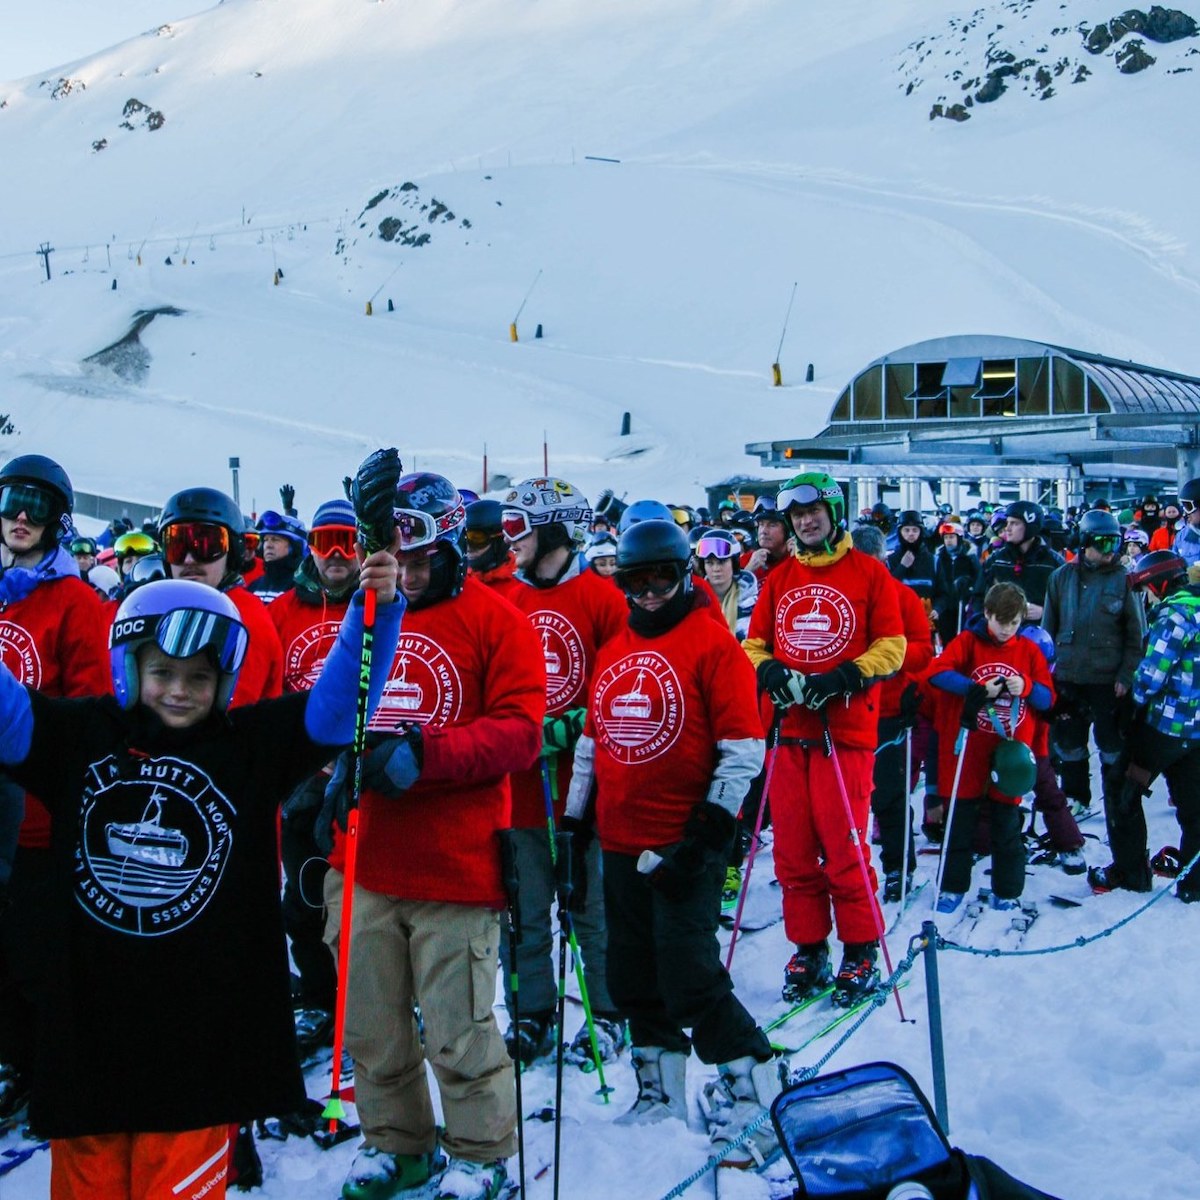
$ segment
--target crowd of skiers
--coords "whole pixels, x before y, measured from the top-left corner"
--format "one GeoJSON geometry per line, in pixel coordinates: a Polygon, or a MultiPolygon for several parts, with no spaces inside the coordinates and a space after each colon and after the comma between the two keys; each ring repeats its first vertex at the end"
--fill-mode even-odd
{"type": "MultiPolygon", "coordinates": [[[[403,474],[394,452],[377,452],[303,523],[285,486],[282,508],[249,521],[227,495],[205,486],[178,491],[140,531],[116,525],[94,540],[75,533],[68,473],[49,457],[20,455],[0,475],[0,1120],[28,1105],[31,1127],[51,1139],[53,1196],[215,1195],[256,1181],[250,1122],[273,1115],[313,1123],[300,1063],[333,1037],[340,989],[363,1142],[342,1189],[347,1200],[415,1196],[487,1199],[512,1193],[520,1069],[550,1054],[602,1065],[629,1051],[639,1095],[617,1125],[685,1117],[688,1056],[719,1067],[705,1100],[714,1143],[748,1166],[773,1152],[768,1124],[745,1137],[787,1075],[721,962],[717,937],[722,904],[738,897],[743,857],[769,818],[790,960],[782,965],[782,996],[851,1006],[876,987],[885,909],[910,891],[916,846],[907,797],[925,771],[924,838],[945,844],[938,910],[959,908],[979,854],[992,855],[991,906],[1018,906],[1028,857],[1020,802],[1029,795],[1046,828],[1037,854],[1102,890],[1151,888],[1143,797],[1165,776],[1182,838],[1159,868],[1178,870],[1200,852],[1200,479],[1120,515],[1102,505],[1063,515],[1026,500],[965,515],[874,508],[849,521],[841,486],[822,472],[801,473],[748,508],[729,499],[712,512],[650,500],[588,499],[566,480],[534,477],[482,500],[435,473],[403,474]],[[1078,821],[1092,806],[1089,738],[1096,743],[1112,863],[1087,869],[1078,821]],[[556,928],[569,938],[586,1015],[575,1036],[566,1035],[552,949],[556,928]],[[502,1034],[492,1011],[499,969],[511,1020],[502,1034]],[[442,1120],[436,1125],[426,1065],[436,1080],[442,1120]],[[882,887],[871,859],[874,813],[882,887]]],[[[1200,870],[1178,874],[1179,899],[1200,900],[1200,870]]]]}

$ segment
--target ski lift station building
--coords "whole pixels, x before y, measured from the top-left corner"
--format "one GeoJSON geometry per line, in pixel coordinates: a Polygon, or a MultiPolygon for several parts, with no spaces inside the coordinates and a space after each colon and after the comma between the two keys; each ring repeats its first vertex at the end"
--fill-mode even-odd
{"type": "MultiPolygon", "coordinates": [[[[1151,490],[1175,491],[1178,482],[1200,474],[1200,379],[1168,370],[1034,341],[990,335],[958,335],[924,341],[891,352],[864,366],[842,390],[824,427],[814,438],[751,443],[745,449],[765,466],[794,474],[807,469],[822,469],[850,486],[851,513],[880,500],[882,488],[899,487],[901,507],[923,507],[922,483],[942,502],[961,512],[969,492],[986,501],[1029,499],[1065,507],[1102,496],[1138,496],[1151,490]]],[[[777,483],[729,480],[710,488],[710,501],[733,492],[774,491],[777,483]]]]}

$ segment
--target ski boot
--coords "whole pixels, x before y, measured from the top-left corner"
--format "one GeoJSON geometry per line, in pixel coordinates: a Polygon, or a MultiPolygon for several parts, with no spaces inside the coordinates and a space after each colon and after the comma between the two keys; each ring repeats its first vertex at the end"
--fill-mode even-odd
{"type": "Polygon", "coordinates": [[[687,1055],[681,1052],[666,1050],[660,1047],[634,1047],[631,1056],[639,1087],[637,1099],[628,1111],[615,1119],[614,1124],[619,1125],[655,1124],[668,1118],[676,1118],[686,1122],[687,1114],[686,1071],[687,1055]]]}
{"type": "MultiPolygon", "coordinates": [[[[717,1080],[706,1084],[703,1090],[701,1105],[713,1144],[718,1150],[742,1137],[749,1125],[762,1116],[782,1090],[781,1069],[785,1064],[775,1059],[760,1063],[752,1057],[746,1056],[720,1066],[717,1080]]],[[[763,1122],[746,1140],[722,1159],[721,1166],[745,1169],[765,1166],[781,1151],[771,1122],[763,1122]]]]}
{"type": "Polygon", "coordinates": [[[864,943],[848,943],[844,945],[843,959],[834,982],[832,1001],[835,1006],[849,1008],[878,988],[880,977],[876,964],[879,948],[878,942],[872,941],[864,943]]]}
{"type": "Polygon", "coordinates": [[[406,1192],[424,1197],[426,1187],[445,1165],[445,1159],[435,1152],[420,1154],[391,1154],[369,1145],[359,1151],[353,1161],[342,1188],[341,1195],[344,1200],[402,1200],[406,1192]]]}
{"type": "Polygon", "coordinates": [[[445,1170],[437,1182],[434,1194],[437,1200],[496,1200],[515,1195],[517,1188],[508,1178],[506,1165],[503,1160],[481,1163],[461,1159],[451,1156],[445,1170]]]}
{"type": "Polygon", "coordinates": [[[742,871],[740,867],[734,866],[728,866],[726,872],[721,899],[722,911],[728,911],[736,907],[742,884],[742,871]]]}
{"type": "Polygon", "coordinates": [[[1136,874],[1128,873],[1113,862],[1107,866],[1090,868],[1087,872],[1087,880],[1093,891],[1100,894],[1119,889],[1140,893],[1150,892],[1152,888],[1151,873],[1147,862],[1144,869],[1136,874]]]}
{"type": "Polygon", "coordinates": [[[799,1003],[817,994],[829,986],[832,981],[832,974],[829,962],[829,951],[828,942],[798,945],[795,953],[785,967],[785,981],[782,991],[782,998],[793,1003],[799,1003]]]}
{"type": "Polygon", "coordinates": [[[334,1027],[333,1013],[321,1008],[299,1008],[294,1011],[294,1020],[298,1053],[302,1061],[307,1059],[323,1048],[332,1046],[334,1027]]]}
{"type": "Polygon", "coordinates": [[[909,872],[906,885],[903,881],[903,873],[899,870],[886,872],[883,893],[883,902],[888,903],[897,903],[901,900],[902,894],[911,894],[913,883],[913,874],[909,872]]]}
{"type": "MultiPolygon", "coordinates": [[[[605,1017],[594,1015],[593,1022],[596,1038],[596,1047],[601,1063],[615,1062],[626,1043],[628,1026],[617,1016],[605,1017]]],[[[587,1070],[594,1065],[594,1060],[590,1035],[586,1021],[578,1031],[565,1053],[567,1060],[587,1070]]]]}
{"type": "Polygon", "coordinates": [[[1067,875],[1077,875],[1085,873],[1088,868],[1081,848],[1067,850],[1058,850],[1057,855],[1057,864],[1067,875]]]}
{"type": "Polygon", "coordinates": [[[989,904],[992,911],[1008,912],[1021,909],[1021,902],[1019,898],[1004,898],[997,896],[993,891],[989,898],[989,904]]]}
{"type": "Polygon", "coordinates": [[[505,1042],[510,1057],[522,1067],[529,1067],[536,1059],[549,1055],[556,1047],[556,1022],[553,1014],[537,1014],[522,1017],[515,1027],[511,1026],[505,1035],[505,1042]]]}
{"type": "Polygon", "coordinates": [[[965,893],[942,892],[937,901],[936,912],[944,914],[952,914],[958,911],[965,897],[965,893]]]}

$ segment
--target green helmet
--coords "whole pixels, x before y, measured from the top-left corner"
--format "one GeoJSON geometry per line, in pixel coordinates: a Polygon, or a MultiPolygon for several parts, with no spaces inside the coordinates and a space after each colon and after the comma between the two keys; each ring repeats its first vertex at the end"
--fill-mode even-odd
{"type": "Polygon", "coordinates": [[[793,504],[805,505],[821,500],[828,506],[832,523],[836,529],[845,522],[845,500],[840,485],[828,473],[812,471],[798,474],[783,485],[776,499],[776,508],[786,516],[793,504]]]}
{"type": "Polygon", "coordinates": [[[990,767],[990,779],[996,790],[1009,799],[1018,799],[1032,790],[1036,779],[1037,769],[1033,753],[1028,745],[1015,739],[1008,738],[998,743],[993,752],[990,767]]]}

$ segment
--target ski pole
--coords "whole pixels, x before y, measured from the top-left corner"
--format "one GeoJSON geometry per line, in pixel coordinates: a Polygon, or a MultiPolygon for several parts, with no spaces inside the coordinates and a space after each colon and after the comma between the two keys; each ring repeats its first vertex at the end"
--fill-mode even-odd
{"type": "Polygon", "coordinates": [[[739,894],[730,943],[725,964],[726,972],[730,971],[740,929],[752,872],[758,849],[762,824],[769,796],[772,777],[778,752],[780,728],[780,715],[777,711],[773,718],[770,736],[770,758],[768,762],[758,809],[756,816],[746,868],[739,894]]]}
{"type": "Polygon", "coordinates": [[[556,834],[555,863],[560,925],[558,971],[556,1066],[553,1198],[558,1200],[561,1167],[562,1093],[563,1089],[566,958],[568,940],[564,933],[570,924],[569,907],[574,884],[571,875],[573,834],[564,832],[556,834]]]}
{"type": "MultiPolygon", "coordinates": [[[[882,910],[870,878],[859,834],[837,752],[829,726],[827,713],[822,708],[821,713],[824,726],[824,742],[833,767],[850,832],[850,838],[856,854],[865,890],[871,905],[872,912],[889,977],[895,973],[886,940],[882,910]]],[[[906,1020],[898,988],[893,984],[893,994],[896,1001],[899,1017],[902,1022],[906,1020]]]]}
{"type": "Polygon", "coordinates": [[[376,593],[372,588],[364,592],[363,627],[353,749],[355,761],[345,841],[345,864],[338,953],[338,988],[336,1000],[330,1097],[321,1115],[330,1121],[330,1134],[336,1133],[338,1121],[345,1121],[345,1109],[340,1097],[342,1052],[344,1043],[346,1000],[348,988],[350,939],[357,852],[358,823],[367,720],[376,605],[376,593]]]}
{"type": "Polygon", "coordinates": [[[969,730],[960,729],[956,745],[956,767],[946,814],[946,820],[943,828],[942,851],[935,880],[935,892],[933,898],[933,911],[936,912],[941,893],[944,872],[949,849],[951,830],[957,799],[965,753],[966,742],[969,736],[969,730]]]}
{"type": "MultiPolygon", "coordinates": [[[[575,932],[571,913],[560,906],[560,925],[566,932],[585,1017],[585,1026],[588,1032],[590,1048],[599,1081],[598,1093],[603,1097],[604,1104],[608,1104],[612,1088],[607,1084],[595,1029],[593,1010],[587,985],[585,965],[575,932]]],[[[559,854],[556,840],[558,836],[554,816],[554,782],[553,769],[546,758],[542,758],[543,789],[550,843],[551,865],[557,869],[559,854]]]]}
{"type": "Polygon", "coordinates": [[[912,837],[911,825],[912,817],[911,807],[912,785],[912,730],[911,725],[905,733],[904,827],[903,832],[901,892],[900,897],[900,910],[902,914],[907,896],[910,855],[910,841],[912,837]]]}
{"type": "MultiPolygon", "coordinates": [[[[519,974],[517,966],[517,952],[521,937],[518,901],[519,877],[512,829],[504,829],[499,832],[500,839],[502,880],[506,897],[510,970],[510,987],[514,1030],[519,1030],[520,1017],[519,996],[519,974]]],[[[526,1162],[523,1129],[523,1090],[518,1037],[514,1042],[513,1060],[515,1081],[520,1196],[524,1200],[526,1185],[526,1162]]]]}

